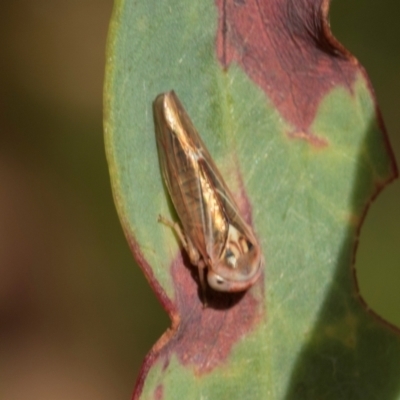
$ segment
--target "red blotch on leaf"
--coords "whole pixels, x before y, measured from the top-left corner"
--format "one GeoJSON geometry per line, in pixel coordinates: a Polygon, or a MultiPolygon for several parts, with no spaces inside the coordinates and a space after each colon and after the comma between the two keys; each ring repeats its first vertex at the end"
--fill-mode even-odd
{"type": "Polygon", "coordinates": [[[310,131],[310,127],[321,99],[335,86],[342,85],[350,91],[356,72],[364,72],[355,58],[332,36],[327,19],[329,0],[216,0],[219,14],[219,22],[217,34],[217,57],[225,69],[233,62],[237,63],[246,73],[267,95],[284,118],[293,125],[293,131],[287,133],[291,137],[295,137],[307,140],[313,145],[320,147],[327,144],[325,139],[319,138],[310,131]]]}

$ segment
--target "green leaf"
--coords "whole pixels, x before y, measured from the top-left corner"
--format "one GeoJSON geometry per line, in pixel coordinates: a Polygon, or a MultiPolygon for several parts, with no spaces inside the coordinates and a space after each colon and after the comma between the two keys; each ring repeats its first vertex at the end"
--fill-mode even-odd
{"type": "Polygon", "coordinates": [[[105,98],[106,147],[115,201],[125,233],[136,259],[172,320],[172,327],[153,348],[146,359],[133,398],[182,399],[399,399],[400,336],[368,311],[360,300],[352,268],[359,229],[371,199],[397,175],[367,76],[357,61],[330,35],[322,2],[276,0],[260,2],[242,1],[124,0],[116,3],[109,36],[105,98]],[[260,241],[265,260],[264,275],[255,286],[243,295],[217,294],[208,308],[203,308],[198,292],[195,268],[191,267],[171,230],[157,223],[157,215],[176,218],[161,178],[154,134],[152,103],[157,94],[173,89],[178,94],[246,216],[252,223],[260,241]]]}

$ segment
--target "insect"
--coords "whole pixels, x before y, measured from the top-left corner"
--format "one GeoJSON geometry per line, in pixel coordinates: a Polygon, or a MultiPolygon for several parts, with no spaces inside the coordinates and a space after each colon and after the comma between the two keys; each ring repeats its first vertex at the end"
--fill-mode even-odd
{"type": "Polygon", "coordinates": [[[174,206],[181,223],[172,222],[160,216],[159,220],[175,230],[185,249],[192,264],[198,267],[201,288],[205,291],[205,275],[207,272],[207,282],[213,290],[228,292],[238,292],[246,290],[254,284],[261,274],[261,251],[252,229],[244,220],[232,195],[192,122],[174,91],[170,91],[157,96],[153,104],[155,131],[161,171],[174,206]]]}

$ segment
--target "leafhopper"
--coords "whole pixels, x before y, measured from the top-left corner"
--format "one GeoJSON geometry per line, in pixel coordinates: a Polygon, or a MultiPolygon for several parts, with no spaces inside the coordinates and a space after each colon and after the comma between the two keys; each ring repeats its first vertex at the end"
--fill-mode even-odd
{"type": "Polygon", "coordinates": [[[261,274],[261,251],[252,229],[244,220],[232,195],[197,131],[174,91],[170,91],[157,96],[153,104],[155,131],[161,171],[174,206],[181,223],[171,222],[160,216],[159,220],[173,228],[182,242],[192,264],[198,267],[201,288],[205,290],[205,274],[210,287],[215,290],[226,292],[238,292],[246,290],[254,284],[261,274]]]}

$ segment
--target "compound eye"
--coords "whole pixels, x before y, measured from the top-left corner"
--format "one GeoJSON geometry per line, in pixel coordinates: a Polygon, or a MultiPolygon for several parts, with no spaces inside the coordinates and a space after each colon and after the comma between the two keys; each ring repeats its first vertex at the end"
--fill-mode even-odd
{"type": "Polygon", "coordinates": [[[227,290],[226,286],[226,280],[219,275],[212,272],[210,273],[208,273],[207,278],[209,284],[212,289],[219,291],[225,291],[227,290]]]}

